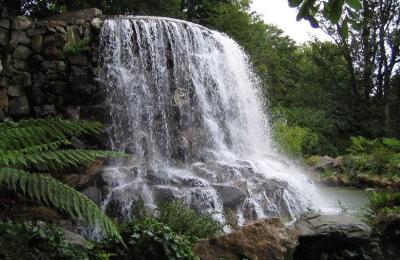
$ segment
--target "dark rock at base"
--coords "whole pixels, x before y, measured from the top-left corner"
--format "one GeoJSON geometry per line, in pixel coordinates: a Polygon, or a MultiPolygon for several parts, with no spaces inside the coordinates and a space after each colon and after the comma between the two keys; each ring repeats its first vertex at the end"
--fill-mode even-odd
{"type": "Polygon", "coordinates": [[[384,249],[385,257],[388,259],[398,259],[400,256],[400,214],[386,213],[379,213],[376,219],[376,229],[380,236],[381,242],[384,249]]]}
{"type": "Polygon", "coordinates": [[[227,259],[232,260],[252,259],[265,260],[284,259],[288,252],[296,245],[295,236],[285,228],[280,219],[275,219],[264,219],[245,226],[241,229],[220,237],[199,241],[194,247],[194,252],[203,260],[227,259]]]}
{"type": "Polygon", "coordinates": [[[29,105],[27,98],[24,96],[23,97],[19,97],[12,99],[9,103],[9,116],[14,116],[18,117],[21,116],[25,116],[29,115],[30,112],[29,105]]]}
{"type": "Polygon", "coordinates": [[[376,240],[372,237],[370,228],[363,222],[354,217],[346,216],[332,216],[313,214],[304,217],[295,223],[295,228],[298,233],[298,245],[294,253],[294,259],[305,259],[309,260],[330,259],[383,259],[380,248],[376,240]]]}

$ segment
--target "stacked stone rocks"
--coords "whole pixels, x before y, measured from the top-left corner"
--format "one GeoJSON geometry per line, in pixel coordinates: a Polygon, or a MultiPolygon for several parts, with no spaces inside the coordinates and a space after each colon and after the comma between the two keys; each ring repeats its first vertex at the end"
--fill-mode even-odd
{"type": "Polygon", "coordinates": [[[70,13],[66,16],[53,17],[40,21],[31,21],[27,17],[10,15],[6,7],[0,6],[0,121],[30,117],[65,116],[69,118],[78,118],[81,110],[86,118],[94,114],[98,114],[95,110],[103,97],[96,79],[98,72],[98,37],[102,21],[96,17],[101,15],[101,11],[97,9],[90,9],[79,12],[70,13]]]}

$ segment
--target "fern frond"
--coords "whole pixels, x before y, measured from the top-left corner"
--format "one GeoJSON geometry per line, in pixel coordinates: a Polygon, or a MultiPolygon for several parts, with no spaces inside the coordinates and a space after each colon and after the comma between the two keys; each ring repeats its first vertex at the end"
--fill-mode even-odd
{"type": "Polygon", "coordinates": [[[36,201],[49,205],[51,205],[57,209],[75,218],[82,220],[95,227],[99,227],[108,237],[112,237],[117,239],[121,239],[116,227],[110,219],[100,210],[96,204],[81,193],[68,186],[61,183],[53,178],[37,174],[31,174],[27,172],[10,168],[0,168],[0,186],[7,188],[11,188],[36,201]]]}
{"type": "MultiPolygon", "coordinates": [[[[93,162],[98,158],[126,156],[123,153],[108,151],[87,150],[75,149],[67,149],[53,150],[50,148],[57,148],[58,144],[54,143],[47,146],[33,148],[33,150],[39,150],[43,148],[44,152],[35,152],[26,153],[21,150],[6,152],[0,152],[0,167],[25,168],[32,166],[39,166],[40,164],[41,169],[54,170],[60,170],[72,167],[85,166],[93,162]]],[[[29,151],[31,148],[27,148],[29,151]]]]}
{"type": "Polygon", "coordinates": [[[22,149],[28,147],[60,140],[68,139],[69,137],[76,136],[83,134],[93,134],[98,133],[103,129],[103,125],[97,122],[92,122],[81,120],[44,119],[31,119],[29,120],[24,120],[17,122],[8,122],[0,124],[0,140],[3,140],[0,144],[0,150],[7,150],[22,149]]]}

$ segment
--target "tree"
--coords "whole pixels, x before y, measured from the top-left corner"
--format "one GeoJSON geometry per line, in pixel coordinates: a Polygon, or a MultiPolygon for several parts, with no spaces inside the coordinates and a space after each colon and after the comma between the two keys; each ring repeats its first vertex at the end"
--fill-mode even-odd
{"type": "Polygon", "coordinates": [[[0,189],[12,190],[23,196],[55,208],[102,230],[107,236],[120,239],[120,235],[111,220],[98,208],[96,204],[81,193],[63,184],[50,176],[43,175],[42,172],[52,172],[82,165],[87,165],[93,162],[98,157],[120,156],[120,153],[105,151],[72,149],[69,138],[77,135],[98,133],[102,128],[101,124],[82,121],[71,121],[56,119],[39,119],[37,120],[23,120],[17,123],[9,122],[0,124],[0,175],[0,189]]]}

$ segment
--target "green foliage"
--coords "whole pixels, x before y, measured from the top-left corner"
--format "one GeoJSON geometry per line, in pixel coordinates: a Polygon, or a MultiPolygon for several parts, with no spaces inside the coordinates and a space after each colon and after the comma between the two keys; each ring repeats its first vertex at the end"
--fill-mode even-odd
{"type": "Polygon", "coordinates": [[[111,220],[105,216],[95,203],[79,192],[65,185],[51,177],[36,174],[32,174],[19,170],[8,168],[0,168],[0,187],[9,188],[37,202],[42,203],[55,208],[66,213],[70,216],[84,221],[90,225],[100,227],[105,234],[111,237],[119,238],[119,235],[111,220]]]}
{"type": "Polygon", "coordinates": [[[0,137],[2,141],[0,145],[0,185],[6,189],[11,189],[38,202],[44,203],[83,221],[91,225],[101,228],[104,233],[110,237],[121,238],[113,224],[92,201],[80,193],[51,177],[38,174],[30,174],[30,170],[60,170],[89,164],[99,157],[119,156],[123,154],[113,152],[103,151],[69,149],[63,148],[71,144],[69,138],[76,135],[98,133],[102,128],[101,124],[84,121],[72,121],[57,119],[34,119],[17,122],[9,122],[0,124],[0,137]]]}
{"type": "Polygon", "coordinates": [[[0,222],[0,258],[7,260],[17,259],[24,260],[66,259],[89,259],[92,253],[88,250],[79,246],[74,245],[65,240],[63,230],[53,225],[42,223],[44,222],[0,222]]]}
{"type": "Polygon", "coordinates": [[[84,38],[82,39],[81,39],[77,42],[71,45],[64,48],[63,52],[68,55],[72,55],[88,53],[87,52],[91,49],[89,48],[90,40],[89,38],[84,38]]]}
{"type": "Polygon", "coordinates": [[[110,259],[191,259],[196,259],[196,258],[192,250],[193,245],[191,240],[174,232],[167,226],[159,222],[153,218],[145,218],[128,221],[121,226],[121,235],[127,247],[123,246],[120,242],[113,240],[105,240],[103,243],[103,248],[106,252],[110,252],[110,259]]]}
{"type": "Polygon", "coordinates": [[[380,213],[393,213],[400,214],[400,192],[373,192],[370,196],[369,203],[364,212],[364,216],[369,223],[373,226],[375,225],[376,216],[380,213]]]}
{"type": "Polygon", "coordinates": [[[391,175],[400,176],[400,143],[397,139],[389,138],[385,138],[370,140],[364,137],[351,137],[351,145],[348,149],[349,154],[344,157],[344,167],[346,171],[361,173],[365,173],[377,175],[391,175]]]}
{"type": "Polygon", "coordinates": [[[214,237],[215,236],[223,233],[223,225],[216,221],[212,219],[211,215],[201,215],[189,208],[184,204],[180,201],[173,201],[175,202],[168,203],[158,208],[158,214],[156,218],[159,222],[165,224],[178,234],[198,239],[214,237]]]}
{"type": "Polygon", "coordinates": [[[275,123],[274,128],[274,138],[277,143],[283,152],[285,152],[292,156],[304,156],[308,154],[312,151],[315,146],[318,142],[318,136],[309,129],[296,126],[288,126],[284,121],[280,121],[275,123]]]}

